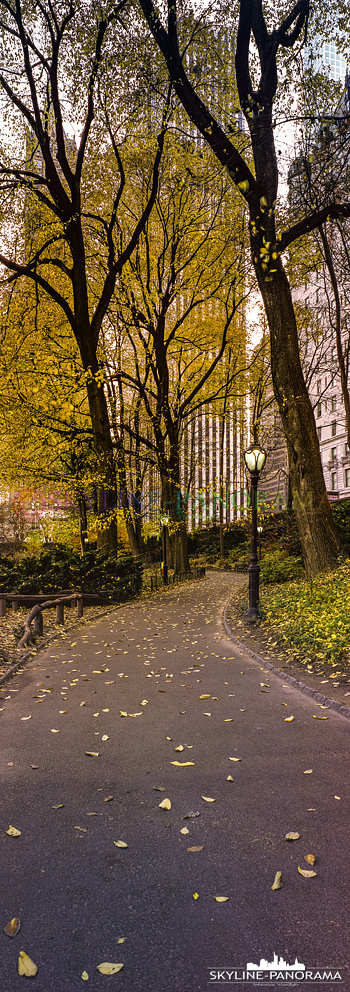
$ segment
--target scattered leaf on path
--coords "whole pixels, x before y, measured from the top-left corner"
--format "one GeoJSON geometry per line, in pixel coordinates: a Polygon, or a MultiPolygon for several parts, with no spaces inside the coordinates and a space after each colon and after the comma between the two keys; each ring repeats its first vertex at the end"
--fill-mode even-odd
{"type": "Polygon", "coordinates": [[[313,773],[313,769],[309,769],[307,770],[306,770],[302,773],[304,774],[308,774],[306,775],[313,773]]]}
{"type": "Polygon", "coordinates": [[[89,976],[87,972],[85,971],[83,971],[81,976],[82,980],[87,981],[89,978],[89,976]]]}
{"type": "Polygon", "coordinates": [[[56,734],[57,733],[61,732],[57,729],[51,729],[51,732],[56,734]]]}
{"type": "Polygon", "coordinates": [[[147,705],[148,704],[148,700],[145,699],[141,701],[140,705],[143,706],[147,705]]]}
{"type": "Polygon", "coordinates": [[[6,832],[9,836],[17,837],[21,835],[21,831],[20,831],[11,825],[10,825],[6,832]]]}
{"type": "Polygon", "coordinates": [[[52,806],[52,809],[59,809],[64,807],[64,804],[60,803],[62,804],[57,804],[52,806]]]}
{"type": "Polygon", "coordinates": [[[292,841],[296,840],[300,838],[300,834],[297,832],[290,832],[285,835],[285,839],[288,841],[292,841]]]}
{"type": "Polygon", "coordinates": [[[308,878],[315,877],[317,873],[316,872],[303,869],[299,866],[298,867],[298,871],[303,877],[308,878]]]}
{"type": "MultiPolygon", "coordinates": [[[[203,850],[204,848],[204,846],[195,846],[187,848],[187,851],[192,853],[193,852],[198,852],[203,850]]],[[[184,828],[185,830],[188,828],[184,828]]]]}
{"type": "Polygon", "coordinates": [[[22,717],[21,719],[22,721],[26,721],[30,719],[31,719],[31,715],[30,715],[26,717],[22,717]]]}
{"type": "Polygon", "coordinates": [[[176,749],[173,749],[177,752],[182,752],[184,750],[184,746],[182,745],[180,745],[174,748],[176,749]]]}
{"type": "Polygon", "coordinates": [[[172,805],[170,800],[169,798],[165,798],[159,805],[159,808],[163,809],[170,810],[172,805]]]}
{"type": "Polygon", "coordinates": [[[128,716],[127,712],[123,711],[120,711],[120,716],[122,717],[126,717],[128,716]]]}
{"type": "Polygon", "coordinates": [[[114,798],[113,796],[109,796],[104,799],[104,802],[108,802],[113,800],[114,798]]]}
{"type": "Polygon", "coordinates": [[[215,901],[216,901],[220,903],[225,902],[229,900],[229,897],[221,896],[216,896],[214,897],[215,901]]]}
{"type": "Polygon", "coordinates": [[[229,757],[229,760],[234,762],[238,762],[242,760],[241,758],[235,757],[229,757]]]}
{"type": "Polygon", "coordinates": [[[194,892],[193,895],[193,899],[196,900],[199,898],[199,894],[196,892],[194,892]]]}
{"type": "Polygon", "coordinates": [[[180,831],[181,834],[185,835],[189,834],[189,831],[187,827],[183,827],[185,828],[181,828],[180,831]]]}
{"type": "Polygon", "coordinates": [[[128,848],[128,844],[125,842],[121,840],[116,840],[118,841],[114,841],[114,845],[118,847],[119,848],[128,848]]]}
{"type": "Polygon", "coordinates": [[[153,787],[154,791],[158,791],[162,792],[166,791],[165,788],[166,787],[158,786],[157,787],[153,787]]]}
{"type": "Polygon", "coordinates": [[[108,975],[112,975],[118,973],[125,966],[121,963],[116,963],[104,962],[97,966],[97,970],[102,974],[108,975]]]}
{"type": "Polygon", "coordinates": [[[14,917],[5,927],[4,929],[4,933],[11,937],[14,937],[18,932],[20,928],[21,924],[20,918],[18,918],[14,917]]]}
{"type": "Polygon", "coordinates": [[[93,752],[87,751],[85,752],[86,756],[90,756],[99,757],[99,752],[93,752]]]}
{"type": "Polygon", "coordinates": [[[328,716],[323,716],[315,715],[314,713],[313,718],[321,720],[328,720],[328,716]]]}
{"type": "Polygon", "coordinates": [[[230,782],[233,782],[234,780],[232,776],[230,775],[228,775],[226,780],[230,782]]]}
{"type": "Polygon", "coordinates": [[[313,854],[308,854],[304,856],[304,860],[309,864],[312,866],[314,865],[316,860],[316,856],[313,854]]]}
{"type": "Polygon", "coordinates": [[[285,722],[292,722],[294,720],[294,716],[292,715],[290,716],[286,718],[285,717],[285,722]]]}
{"type": "Polygon", "coordinates": [[[104,742],[108,740],[109,740],[109,736],[107,735],[103,735],[101,739],[104,742]]]}
{"type": "Polygon", "coordinates": [[[201,700],[208,699],[210,698],[210,694],[203,694],[199,696],[200,701],[201,700]]]}
{"type": "Polygon", "coordinates": [[[21,951],[19,955],[18,964],[18,973],[20,976],[33,977],[37,974],[38,968],[36,964],[32,960],[24,951],[21,951]]]}
{"type": "Polygon", "coordinates": [[[212,798],[205,796],[201,796],[202,800],[206,801],[207,802],[214,802],[217,801],[213,798],[212,798]]]}
{"type": "Polygon", "coordinates": [[[117,942],[117,944],[121,944],[125,942],[128,939],[124,937],[123,938],[119,938],[117,942]]]}
{"type": "Polygon", "coordinates": [[[281,888],[282,886],[282,873],[281,871],[277,871],[275,875],[274,881],[272,887],[271,885],[271,890],[277,890],[281,888]]]}

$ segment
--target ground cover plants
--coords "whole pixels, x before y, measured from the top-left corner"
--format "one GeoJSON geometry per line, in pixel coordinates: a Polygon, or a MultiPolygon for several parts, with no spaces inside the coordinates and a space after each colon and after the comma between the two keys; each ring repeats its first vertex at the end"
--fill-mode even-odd
{"type": "Polygon", "coordinates": [[[321,664],[326,663],[336,666],[340,664],[350,665],[350,559],[341,560],[335,571],[322,573],[310,583],[305,579],[277,585],[261,585],[260,592],[261,625],[263,629],[268,626],[280,642],[303,664],[321,664]]]}
{"type": "Polygon", "coordinates": [[[140,593],[142,585],[142,560],[134,558],[131,554],[116,557],[116,554],[105,554],[101,551],[89,551],[82,555],[77,551],[62,545],[49,550],[43,550],[39,556],[26,555],[14,561],[5,557],[0,557],[0,591],[26,594],[55,593],[67,588],[85,592],[113,594],[113,601],[121,601],[133,598],[140,593]]]}

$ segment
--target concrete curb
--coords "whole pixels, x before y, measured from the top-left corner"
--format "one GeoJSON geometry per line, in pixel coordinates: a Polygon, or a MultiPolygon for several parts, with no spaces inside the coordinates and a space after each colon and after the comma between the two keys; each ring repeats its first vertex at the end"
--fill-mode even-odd
{"type": "Polygon", "coordinates": [[[229,602],[224,609],[223,618],[223,623],[226,633],[233,642],[259,663],[263,665],[265,669],[270,671],[287,683],[308,696],[314,698],[316,702],[336,711],[345,718],[350,720],[350,708],[335,700],[326,696],[290,675],[286,674],[275,667],[262,656],[254,652],[241,641],[235,635],[229,626],[226,619],[226,614],[230,604],[229,602]]]}

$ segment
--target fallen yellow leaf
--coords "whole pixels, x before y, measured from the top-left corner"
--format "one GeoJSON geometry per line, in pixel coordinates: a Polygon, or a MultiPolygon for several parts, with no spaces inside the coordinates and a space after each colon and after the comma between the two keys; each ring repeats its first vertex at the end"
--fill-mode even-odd
{"type": "Polygon", "coordinates": [[[228,775],[226,780],[230,782],[233,782],[234,780],[232,776],[230,775],[228,775]]]}
{"type": "Polygon", "coordinates": [[[21,719],[22,721],[26,721],[30,719],[31,719],[31,715],[30,715],[26,717],[22,717],[21,719]]]}
{"type": "Polygon", "coordinates": [[[195,846],[187,848],[187,851],[192,853],[193,852],[198,852],[203,850],[204,848],[204,846],[195,846]]]}
{"type": "Polygon", "coordinates": [[[5,926],[4,931],[8,936],[13,937],[17,934],[20,928],[21,923],[20,919],[15,917],[5,926]]]}
{"type": "Polygon", "coordinates": [[[238,762],[242,760],[241,758],[235,757],[229,757],[229,760],[234,762],[238,762]]]}
{"type": "Polygon", "coordinates": [[[194,893],[193,894],[193,899],[196,900],[199,898],[199,894],[196,892],[194,893]]]}
{"type": "Polygon", "coordinates": [[[302,869],[299,865],[298,867],[298,871],[303,877],[308,878],[315,877],[317,873],[313,871],[310,871],[302,869]]]}
{"type": "Polygon", "coordinates": [[[84,970],[81,976],[82,980],[87,981],[89,978],[89,976],[87,972],[85,971],[84,970]]]}
{"type": "Polygon", "coordinates": [[[166,798],[159,804],[159,808],[163,809],[170,810],[172,805],[170,799],[166,798]]]}
{"type": "Polygon", "coordinates": [[[103,735],[101,739],[104,743],[105,742],[110,739],[108,735],[103,735]]]}
{"type": "Polygon", "coordinates": [[[212,798],[204,796],[201,796],[201,797],[204,801],[211,802],[215,802],[216,800],[212,798]]]}
{"type": "Polygon", "coordinates": [[[313,718],[321,720],[328,720],[328,716],[323,716],[315,715],[314,713],[313,718]]]}
{"type": "Polygon", "coordinates": [[[88,756],[93,756],[97,757],[99,756],[99,752],[89,752],[87,751],[84,753],[88,756]]]}
{"type": "Polygon", "coordinates": [[[54,733],[59,733],[59,730],[57,729],[51,729],[51,732],[54,733]]]}
{"type": "Polygon", "coordinates": [[[64,804],[60,803],[62,804],[53,805],[52,808],[55,809],[59,809],[64,807],[64,804]]]}
{"type": "Polygon", "coordinates": [[[289,841],[291,841],[296,840],[300,838],[300,834],[297,832],[290,832],[285,835],[285,839],[289,841]]]}
{"type": "Polygon", "coordinates": [[[20,831],[11,825],[10,825],[7,831],[5,832],[10,836],[17,837],[21,835],[21,831],[20,831]]]}
{"type": "Polygon", "coordinates": [[[114,841],[114,845],[118,847],[119,848],[128,848],[128,844],[121,840],[116,840],[118,841],[114,841]]]}
{"type": "Polygon", "coordinates": [[[175,749],[173,749],[177,752],[181,752],[184,751],[184,746],[182,745],[178,745],[180,746],[175,747],[175,749]]]}
{"type": "Polygon", "coordinates": [[[209,699],[210,698],[210,694],[203,694],[199,696],[200,701],[201,700],[205,699],[209,699]]]}
{"type": "Polygon", "coordinates": [[[304,860],[309,864],[313,866],[314,865],[316,860],[316,856],[313,854],[308,854],[304,856],[304,860]]]}
{"type": "Polygon", "coordinates": [[[281,871],[277,871],[275,875],[274,881],[272,886],[271,887],[272,891],[280,889],[282,886],[282,873],[281,871]]]}
{"type": "Polygon", "coordinates": [[[117,963],[103,962],[96,968],[101,974],[110,975],[117,973],[125,966],[121,963],[117,963]]]}
{"type": "Polygon", "coordinates": [[[285,722],[292,722],[294,720],[294,716],[292,715],[290,716],[286,718],[285,717],[285,722]]]}
{"type": "Polygon", "coordinates": [[[306,770],[302,773],[305,774],[309,774],[313,773],[313,769],[309,769],[307,770],[306,770]]]}
{"type": "Polygon", "coordinates": [[[20,976],[33,977],[37,974],[38,968],[36,964],[32,960],[24,951],[21,951],[19,955],[18,964],[18,973],[20,976]]]}
{"type": "Polygon", "coordinates": [[[229,900],[229,897],[220,896],[216,896],[214,897],[215,901],[216,901],[220,903],[225,902],[229,900]]]}
{"type": "Polygon", "coordinates": [[[145,699],[141,701],[140,705],[144,706],[148,704],[148,700],[145,699]]]}
{"type": "Polygon", "coordinates": [[[119,938],[117,942],[117,944],[121,944],[124,943],[127,938],[123,937],[125,938],[119,938]]]}
{"type": "Polygon", "coordinates": [[[128,716],[127,712],[123,711],[120,711],[120,716],[122,717],[126,717],[128,716]]]}
{"type": "Polygon", "coordinates": [[[183,827],[185,828],[181,828],[180,833],[181,831],[181,834],[185,835],[189,834],[189,831],[187,827],[183,827]]]}

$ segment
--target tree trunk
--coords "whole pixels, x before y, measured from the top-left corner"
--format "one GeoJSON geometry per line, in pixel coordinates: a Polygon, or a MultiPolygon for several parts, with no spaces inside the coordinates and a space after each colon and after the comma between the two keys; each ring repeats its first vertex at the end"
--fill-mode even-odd
{"type": "Polygon", "coordinates": [[[270,328],[271,354],[271,365],[274,390],[284,429],[288,450],[292,499],[302,546],[307,577],[316,576],[321,569],[330,569],[335,566],[340,547],[339,539],[333,520],[325,485],[313,410],[304,380],[299,354],[296,323],[289,285],[280,260],[272,280],[266,279],[257,265],[256,270],[270,328]]]}
{"type": "Polygon", "coordinates": [[[79,524],[79,534],[80,540],[81,550],[82,556],[88,549],[87,522],[87,515],[86,500],[84,494],[81,494],[78,498],[79,524]]]}
{"type": "Polygon", "coordinates": [[[87,382],[87,390],[94,442],[95,453],[97,460],[98,484],[97,488],[98,496],[98,518],[97,541],[98,549],[108,552],[117,551],[117,498],[114,455],[110,431],[107,405],[103,387],[93,376],[94,370],[92,369],[92,375],[87,382]]]}

